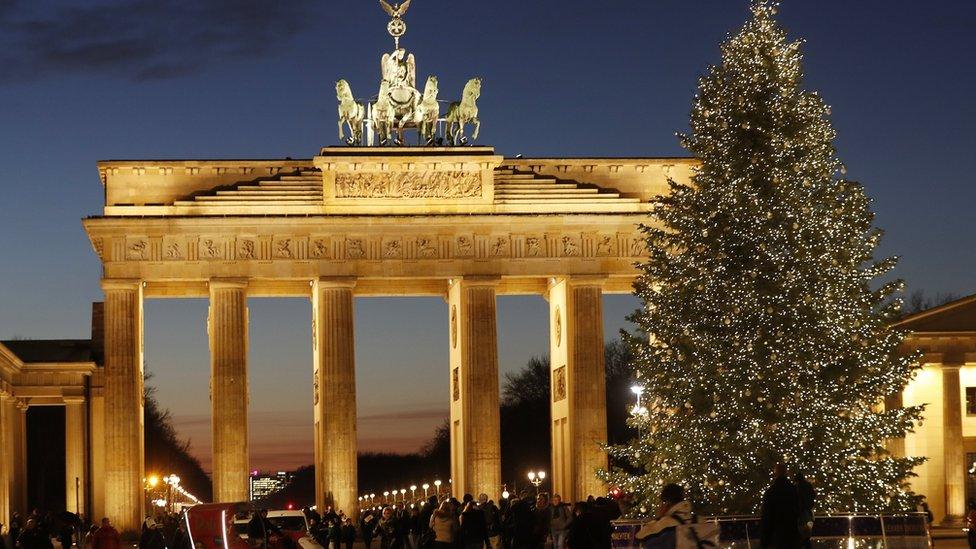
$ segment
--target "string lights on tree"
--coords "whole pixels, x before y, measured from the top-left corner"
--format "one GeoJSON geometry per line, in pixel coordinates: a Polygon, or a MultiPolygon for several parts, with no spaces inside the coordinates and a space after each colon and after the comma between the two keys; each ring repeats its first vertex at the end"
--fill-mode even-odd
{"type": "Polygon", "coordinates": [[[921,417],[921,407],[880,410],[885,396],[901,392],[916,372],[917,356],[899,356],[897,349],[905,334],[888,327],[900,310],[899,282],[877,282],[895,266],[895,258],[873,259],[882,232],[874,227],[870,201],[860,185],[845,178],[846,170],[836,155],[829,108],[817,93],[803,90],[800,42],[791,42],[775,19],[777,2],[753,0],[751,21],[722,45],[722,62],[701,78],[691,115],[691,133],[678,138],[701,163],[690,186],[674,182],[653,213],[654,223],[644,228],[650,253],[635,291],[645,305],[630,317],[648,337],[630,336],[640,400],[630,421],[641,433],[632,443],[611,448],[611,454],[633,467],[603,473],[608,482],[635,494],[638,508],[654,509],[662,483],[681,482],[704,513],[756,513],[774,463],[782,462],[814,479],[818,490],[817,512],[902,510],[914,508],[915,496],[905,483],[922,459],[893,457],[885,451],[885,439],[903,437],[921,417]]]}

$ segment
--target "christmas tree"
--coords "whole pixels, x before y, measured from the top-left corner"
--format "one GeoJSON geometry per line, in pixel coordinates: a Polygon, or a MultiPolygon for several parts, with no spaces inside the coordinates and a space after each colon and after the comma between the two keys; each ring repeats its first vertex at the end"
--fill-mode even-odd
{"type": "Polygon", "coordinates": [[[607,481],[635,494],[645,510],[655,509],[662,483],[682,483],[702,512],[756,513],[774,465],[780,461],[814,479],[818,490],[817,511],[875,511],[913,508],[915,499],[906,482],[920,458],[896,458],[885,452],[885,440],[903,436],[921,417],[920,407],[880,410],[884,397],[901,391],[916,372],[916,358],[896,354],[904,334],[888,328],[900,309],[899,282],[878,283],[896,261],[872,258],[882,232],[874,227],[870,201],[860,185],[847,180],[832,143],[836,133],[829,121],[830,109],[816,93],[802,89],[800,43],[790,41],[775,19],[776,2],[753,1],[751,21],[722,45],[722,64],[709,69],[693,102],[690,134],[679,136],[683,145],[701,161],[690,186],[673,182],[644,229],[650,254],[635,289],[645,305],[630,317],[645,335],[631,338],[637,382],[645,388],[631,420],[641,434],[631,444],[610,448],[611,455],[629,467],[602,474],[607,481]]]}

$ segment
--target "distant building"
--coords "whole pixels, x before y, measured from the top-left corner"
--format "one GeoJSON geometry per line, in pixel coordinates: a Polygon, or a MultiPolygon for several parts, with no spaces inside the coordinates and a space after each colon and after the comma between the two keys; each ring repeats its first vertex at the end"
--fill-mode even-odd
{"type": "Polygon", "coordinates": [[[253,471],[249,478],[249,497],[250,501],[259,500],[269,496],[286,487],[292,479],[292,473],[280,471],[275,473],[269,473],[263,474],[257,471],[253,471]]]}

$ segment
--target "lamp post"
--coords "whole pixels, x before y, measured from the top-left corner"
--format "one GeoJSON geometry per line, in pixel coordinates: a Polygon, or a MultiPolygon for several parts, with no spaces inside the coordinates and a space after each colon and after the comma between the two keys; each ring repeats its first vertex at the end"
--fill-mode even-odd
{"type": "Polygon", "coordinates": [[[415,500],[415,492],[417,488],[417,486],[416,485],[412,485],[410,486],[411,496],[411,500],[415,500]]]}
{"type": "Polygon", "coordinates": [[[439,479],[434,481],[435,489],[435,491],[438,497],[440,497],[440,487],[442,483],[439,479]]]}
{"type": "Polygon", "coordinates": [[[430,486],[427,482],[422,485],[422,489],[424,490],[424,498],[426,499],[428,496],[428,490],[430,486]]]}
{"type": "Polygon", "coordinates": [[[388,502],[389,491],[385,491],[383,492],[384,500],[384,504],[387,504],[388,502]]]}
{"type": "Polygon", "coordinates": [[[404,503],[404,505],[406,500],[405,498],[405,494],[407,490],[405,488],[401,488],[400,490],[401,498],[401,503],[404,503]]]}
{"type": "Polygon", "coordinates": [[[536,495],[538,495],[540,486],[546,478],[546,472],[541,470],[539,471],[529,471],[527,475],[529,482],[535,486],[536,495]]]}
{"type": "MultiPolygon", "coordinates": [[[[638,384],[634,384],[631,388],[631,392],[636,396],[636,403],[631,411],[632,415],[646,417],[647,415],[647,409],[642,404],[642,395],[646,388],[638,384]]],[[[642,431],[640,427],[638,429],[638,435],[642,435],[642,431]]]]}

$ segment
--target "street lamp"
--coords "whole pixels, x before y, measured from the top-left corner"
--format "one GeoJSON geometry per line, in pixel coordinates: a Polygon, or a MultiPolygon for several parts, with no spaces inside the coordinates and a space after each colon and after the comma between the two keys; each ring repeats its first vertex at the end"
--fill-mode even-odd
{"type": "Polygon", "coordinates": [[[388,503],[388,501],[389,491],[384,491],[383,493],[384,499],[384,503],[388,503]]]}
{"type": "Polygon", "coordinates": [[[401,497],[401,502],[404,502],[405,504],[405,494],[407,490],[404,488],[403,487],[400,491],[401,497]]]}
{"type": "Polygon", "coordinates": [[[427,482],[422,485],[422,489],[424,490],[424,494],[425,500],[428,496],[428,490],[430,486],[427,482]]]}
{"type": "Polygon", "coordinates": [[[533,471],[529,471],[527,475],[529,482],[534,485],[536,490],[536,494],[538,495],[540,486],[546,478],[546,472],[541,470],[537,472],[533,471]]]}
{"type": "Polygon", "coordinates": [[[371,493],[369,496],[370,500],[370,504],[372,505],[374,504],[375,496],[376,496],[375,493],[371,493]]]}
{"type": "Polygon", "coordinates": [[[442,484],[443,483],[439,480],[435,480],[434,482],[435,488],[436,486],[435,490],[438,496],[440,495],[440,487],[442,484]]]}
{"type": "Polygon", "coordinates": [[[410,487],[411,495],[411,499],[414,500],[415,500],[415,492],[417,488],[417,486],[415,485],[411,485],[410,487]]]}

